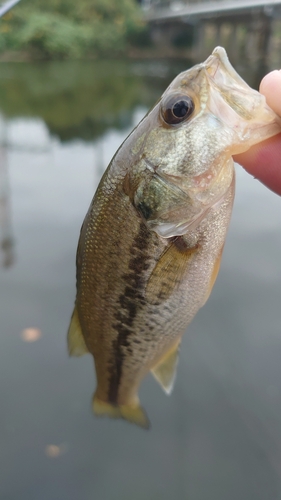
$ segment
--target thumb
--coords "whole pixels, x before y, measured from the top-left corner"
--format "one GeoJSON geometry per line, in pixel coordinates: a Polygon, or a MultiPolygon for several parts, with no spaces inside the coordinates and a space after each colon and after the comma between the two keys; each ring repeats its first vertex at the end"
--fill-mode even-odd
{"type": "Polygon", "coordinates": [[[274,70],[266,75],[262,80],[260,86],[260,91],[266,98],[267,103],[275,112],[277,114],[281,117],[281,70],[274,70]]]}

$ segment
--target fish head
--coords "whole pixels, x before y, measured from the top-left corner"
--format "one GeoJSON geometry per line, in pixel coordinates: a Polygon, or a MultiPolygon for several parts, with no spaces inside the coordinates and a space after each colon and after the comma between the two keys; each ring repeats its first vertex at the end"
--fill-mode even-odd
{"type": "Polygon", "coordinates": [[[268,107],[264,96],[247,85],[231,65],[223,48],[218,46],[204,63],[199,64],[177,76],[164,93],[159,101],[142,123],[135,151],[140,153],[141,162],[138,167],[143,176],[137,187],[134,197],[135,202],[150,227],[164,237],[169,237],[184,234],[194,221],[202,219],[202,214],[221,199],[231,184],[233,177],[233,166],[232,155],[248,150],[252,145],[280,132],[280,118],[268,107]]]}

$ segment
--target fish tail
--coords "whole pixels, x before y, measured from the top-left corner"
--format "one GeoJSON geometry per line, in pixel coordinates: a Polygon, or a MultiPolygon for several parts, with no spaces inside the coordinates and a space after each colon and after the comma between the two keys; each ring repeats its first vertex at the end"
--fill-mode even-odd
{"type": "Polygon", "coordinates": [[[147,429],[151,426],[147,416],[145,412],[138,402],[134,404],[126,405],[114,405],[108,402],[103,401],[96,396],[96,393],[93,398],[93,409],[94,413],[98,416],[107,416],[111,418],[122,418],[143,428],[147,429]]]}

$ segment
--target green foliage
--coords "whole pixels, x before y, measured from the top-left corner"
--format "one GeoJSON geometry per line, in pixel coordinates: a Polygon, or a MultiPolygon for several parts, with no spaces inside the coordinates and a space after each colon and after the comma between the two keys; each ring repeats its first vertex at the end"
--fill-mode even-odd
{"type": "Polygon", "coordinates": [[[62,16],[49,13],[42,15],[38,13],[32,13],[15,36],[15,42],[18,48],[32,48],[39,52],[45,57],[78,57],[82,55],[90,36],[89,30],[76,24],[72,21],[62,16]]]}
{"type": "Polygon", "coordinates": [[[64,141],[80,138],[89,141],[98,140],[107,130],[130,128],[134,111],[139,107],[150,108],[159,97],[175,75],[186,68],[186,60],[172,65],[161,62],[152,61],[133,62],[127,58],[119,59],[96,58],[95,60],[79,60],[27,62],[23,64],[12,62],[2,62],[0,74],[0,109],[4,119],[23,117],[39,118],[43,120],[50,132],[64,141]]]}
{"type": "Polygon", "coordinates": [[[0,51],[7,49],[24,50],[34,55],[45,58],[79,58],[89,55],[112,54],[124,51],[132,39],[140,34],[144,28],[139,8],[135,0],[47,0],[24,0],[0,21],[0,51]]]}

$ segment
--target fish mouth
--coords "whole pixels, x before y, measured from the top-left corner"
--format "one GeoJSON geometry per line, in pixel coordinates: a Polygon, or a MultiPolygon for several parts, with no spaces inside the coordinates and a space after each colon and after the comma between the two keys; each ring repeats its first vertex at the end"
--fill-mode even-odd
{"type": "Polygon", "coordinates": [[[212,114],[217,118],[229,129],[236,135],[235,146],[231,154],[236,154],[247,150],[251,146],[280,132],[281,124],[281,118],[277,116],[273,110],[267,105],[265,96],[253,89],[243,80],[230,63],[225,49],[221,47],[216,47],[212,53],[202,65],[209,83],[209,100],[207,105],[212,114]]]}
{"type": "Polygon", "coordinates": [[[212,78],[217,85],[230,82],[231,82],[233,86],[233,80],[241,87],[246,90],[252,90],[249,86],[236,71],[231,64],[228,58],[226,51],[223,47],[219,46],[214,49],[212,53],[203,64],[210,78],[212,78]]]}

